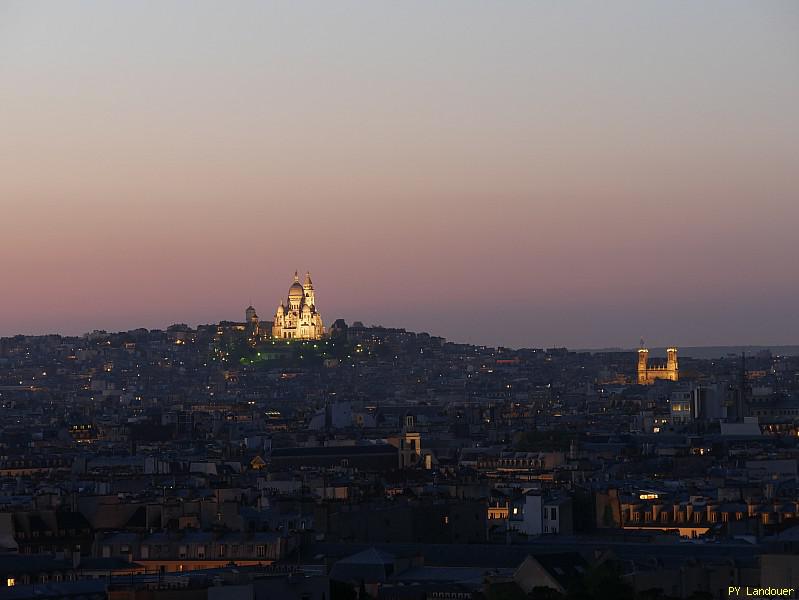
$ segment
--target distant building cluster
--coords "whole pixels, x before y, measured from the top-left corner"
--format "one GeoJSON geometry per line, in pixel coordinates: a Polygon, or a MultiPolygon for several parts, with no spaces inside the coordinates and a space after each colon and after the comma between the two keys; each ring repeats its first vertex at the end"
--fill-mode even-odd
{"type": "Polygon", "coordinates": [[[576,352],[563,348],[498,348],[454,343],[429,334],[335,319],[325,333],[309,275],[302,284],[297,276],[272,323],[262,323],[251,306],[239,321],[79,336],[19,336],[0,339],[0,597],[141,600],[399,599],[580,598],[598,581],[605,581],[615,599],[726,598],[728,586],[799,588],[799,356],[764,350],[744,357],[729,352],[710,359],[692,357],[683,349],[678,372],[676,347],[650,362],[648,351],[576,352]]]}

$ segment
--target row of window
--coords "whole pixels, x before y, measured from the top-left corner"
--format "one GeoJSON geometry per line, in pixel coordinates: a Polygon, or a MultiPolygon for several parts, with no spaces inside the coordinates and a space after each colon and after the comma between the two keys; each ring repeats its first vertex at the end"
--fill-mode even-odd
{"type": "MultiPolygon", "coordinates": [[[[216,558],[246,558],[250,557],[261,558],[267,558],[267,547],[263,545],[244,545],[234,544],[229,546],[225,544],[220,544],[215,546],[216,558]]],[[[174,553],[169,545],[142,545],[140,549],[141,559],[160,558],[170,558],[174,553]]],[[[214,547],[209,548],[204,545],[198,545],[191,548],[186,545],[179,545],[177,554],[179,559],[187,559],[192,549],[193,558],[204,559],[213,555],[214,547]]],[[[102,547],[102,557],[107,558],[112,557],[112,548],[109,544],[102,547]]],[[[119,554],[131,554],[131,546],[122,544],[119,548],[119,554]]]]}
{"type": "MultiPolygon", "coordinates": [[[[50,537],[57,535],[61,537],[67,536],[73,537],[79,533],[74,529],[65,530],[61,529],[57,531],[57,533],[51,530],[35,530],[31,532],[30,536],[24,531],[20,531],[16,534],[19,540],[29,538],[27,537],[38,538],[42,532],[44,537],[50,537]]],[[[89,532],[83,531],[84,536],[89,532]]]]}
{"type": "Polygon", "coordinates": [[[43,583],[68,581],[75,580],[74,575],[71,574],[65,575],[61,573],[54,573],[50,574],[46,573],[42,573],[38,576],[31,576],[27,574],[17,577],[6,576],[5,586],[9,588],[19,585],[27,585],[33,583],[43,583]]]}
{"type": "MultiPolygon", "coordinates": [[[[711,512],[708,519],[712,523],[718,522],[718,514],[721,514],[721,519],[724,523],[729,522],[731,513],[725,512],[718,513],[711,512]]],[[[668,511],[660,512],[660,523],[669,523],[673,521],[673,514],[668,511]]],[[[693,519],[696,524],[701,523],[704,519],[705,512],[694,512],[693,519]]],[[[680,512],[677,516],[675,523],[688,523],[687,513],[680,512]]],[[[631,519],[632,522],[641,522],[642,518],[640,512],[632,512],[631,519]]],[[[644,512],[644,521],[649,522],[656,520],[651,512],[644,512]]],[[[743,520],[743,512],[735,512],[735,520],[743,520]]]]}
{"type": "Polygon", "coordinates": [[[485,461],[481,466],[515,467],[536,468],[545,468],[545,459],[499,459],[496,461],[485,461]]]}

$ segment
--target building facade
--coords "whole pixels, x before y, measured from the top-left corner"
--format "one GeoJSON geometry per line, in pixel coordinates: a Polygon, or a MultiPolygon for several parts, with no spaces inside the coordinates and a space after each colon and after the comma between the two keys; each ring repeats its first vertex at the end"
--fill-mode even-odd
{"type": "Polygon", "coordinates": [[[639,348],[638,354],[637,381],[639,385],[652,385],[656,379],[663,379],[673,381],[678,381],[678,371],[677,348],[672,347],[667,349],[667,359],[665,364],[652,365],[648,360],[649,350],[645,348],[639,348]]]}
{"type": "Polygon", "coordinates": [[[303,285],[299,281],[298,275],[295,271],[294,280],[289,289],[287,301],[279,304],[275,315],[272,330],[272,338],[289,339],[313,340],[320,339],[324,334],[324,328],[322,318],[316,308],[314,287],[311,280],[310,273],[307,273],[303,285]]]}

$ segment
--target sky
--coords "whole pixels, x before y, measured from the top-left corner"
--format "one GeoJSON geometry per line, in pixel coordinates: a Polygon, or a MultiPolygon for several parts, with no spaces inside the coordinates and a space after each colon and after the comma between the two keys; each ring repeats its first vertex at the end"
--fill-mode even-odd
{"type": "Polygon", "coordinates": [[[518,1],[414,0],[403,1],[141,2],[3,0],[0,4],[0,335],[83,332],[240,320],[248,303],[269,320],[297,270],[312,271],[322,318],[396,326],[478,344],[519,346],[634,347],[643,336],[650,345],[799,344],[799,2],[518,1]]]}

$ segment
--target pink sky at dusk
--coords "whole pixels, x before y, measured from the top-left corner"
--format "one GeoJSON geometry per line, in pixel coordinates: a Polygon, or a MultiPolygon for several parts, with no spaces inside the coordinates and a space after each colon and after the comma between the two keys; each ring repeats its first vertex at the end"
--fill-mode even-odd
{"type": "Polygon", "coordinates": [[[520,346],[633,347],[642,335],[654,345],[799,344],[799,5],[793,2],[654,3],[628,2],[403,2],[155,3],[35,2],[0,3],[0,335],[153,327],[241,318],[249,302],[268,320],[297,270],[311,270],[325,324],[339,318],[424,330],[459,341],[520,346]]]}

